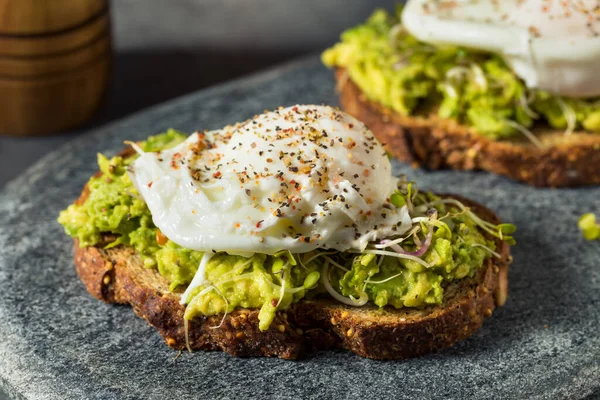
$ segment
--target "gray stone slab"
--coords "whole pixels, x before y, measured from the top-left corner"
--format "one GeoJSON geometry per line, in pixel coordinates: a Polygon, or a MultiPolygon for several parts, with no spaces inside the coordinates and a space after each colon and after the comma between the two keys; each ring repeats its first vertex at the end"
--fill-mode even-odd
{"type": "Polygon", "coordinates": [[[599,211],[600,188],[562,189],[536,189],[481,172],[425,172],[395,162],[395,173],[405,173],[419,181],[421,187],[465,195],[494,208],[504,220],[516,223],[519,227],[510,278],[509,301],[473,337],[440,353],[402,362],[376,362],[341,351],[325,351],[299,361],[236,358],[220,353],[185,353],[175,360],[176,352],[168,349],[156,332],[124,306],[105,305],[91,298],[77,278],[72,262],[72,244],[55,221],[58,212],[76,198],[88,177],[94,172],[96,151],[112,153],[121,148],[124,139],[140,139],[170,127],[187,130],[221,127],[267,109],[299,103],[336,103],[332,74],[312,58],[273,71],[187,96],[112,124],[70,142],[38,162],[0,193],[0,322],[0,384],[12,397],[36,399],[181,399],[194,397],[225,398],[459,398],[581,398],[600,394],[600,244],[583,241],[575,225],[580,214],[588,210],[599,211]]]}

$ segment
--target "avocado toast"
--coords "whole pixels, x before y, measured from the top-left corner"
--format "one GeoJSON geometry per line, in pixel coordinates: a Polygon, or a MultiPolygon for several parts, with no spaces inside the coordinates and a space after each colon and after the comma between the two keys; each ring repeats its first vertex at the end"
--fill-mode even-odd
{"type": "MultiPolygon", "coordinates": [[[[336,240],[319,245],[318,240],[332,234],[326,230],[315,231],[317,213],[306,213],[307,207],[331,210],[325,226],[335,225],[335,207],[350,213],[363,197],[374,211],[377,199],[371,199],[365,177],[353,181],[357,197],[353,200],[351,190],[321,203],[294,202],[300,212],[294,220],[293,207],[286,203],[273,211],[276,229],[285,218],[286,229],[310,227],[313,241],[294,233],[289,248],[264,248],[263,252],[242,252],[240,243],[235,250],[200,251],[184,248],[163,234],[169,229],[156,211],[152,213],[142,196],[162,184],[157,179],[142,187],[141,157],[179,160],[188,143],[193,154],[198,143],[210,144],[202,149],[217,149],[217,143],[196,134],[183,143],[185,136],[173,131],[136,144],[126,151],[110,160],[99,155],[100,173],[92,178],[75,204],[61,214],[59,220],[75,241],[75,264],[79,275],[92,296],[108,302],[131,304],[135,312],[158,330],[172,348],[219,350],[242,356],[274,356],[291,359],[312,348],[342,347],[366,357],[381,359],[403,358],[431,352],[470,336],[506,297],[511,225],[501,224],[490,210],[460,197],[419,193],[415,184],[404,179],[390,181],[396,186],[381,202],[379,233],[385,226],[384,220],[392,220],[399,233],[380,236],[371,230],[364,248],[340,248],[340,232],[334,233],[336,240]],[[315,247],[296,252],[299,247],[314,243],[315,247]]],[[[376,152],[380,145],[369,140],[372,135],[361,123],[328,107],[300,106],[269,114],[280,123],[293,117],[300,139],[340,148],[357,158],[357,166],[367,159],[355,149],[370,143],[376,152]],[[336,121],[330,130],[306,137],[322,119],[336,121]],[[339,133],[342,125],[356,133],[339,133]]],[[[218,133],[229,137],[239,149],[237,135],[265,122],[257,118],[218,133]]],[[[317,167],[300,172],[293,161],[287,165],[298,184],[296,173],[308,174],[305,184],[318,180],[317,167]]],[[[381,166],[372,165],[382,187],[390,163],[377,153],[381,166]]],[[[376,220],[376,216],[356,217],[351,239],[359,241],[361,221],[376,220]]],[[[208,186],[227,178],[227,170],[210,171],[208,186]]],[[[256,241],[266,246],[287,234],[277,231],[277,237],[265,233],[256,241]]],[[[330,172],[330,190],[345,189],[344,180],[336,180],[330,172]]],[[[281,180],[285,174],[274,174],[278,181],[299,190],[291,181],[281,180]]],[[[287,136],[278,133],[276,141],[297,138],[290,130],[287,136]]],[[[249,147],[248,154],[263,151],[260,143],[249,147]]],[[[267,218],[247,226],[269,225],[267,218]]],[[[335,171],[341,178],[351,169],[335,171]]],[[[232,229],[244,229],[237,221],[232,229]]],[[[335,166],[334,160],[325,165],[335,166]]]]}
{"type": "Polygon", "coordinates": [[[536,186],[574,186],[600,183],[600,104],[597,97],[579,98],[554,94],[548,91],[529,87],[498,54],[456,45],[423,42],[407,31],[401,22],[403,9],[399,8],[393,15],[378,9],[366,23],[344,32],[341,42],[324,52],[322,58],[326,65],[335,69],[342,108],[368,125],[391,153],[401,160],[433,169],[485,170],[536,186]]]}

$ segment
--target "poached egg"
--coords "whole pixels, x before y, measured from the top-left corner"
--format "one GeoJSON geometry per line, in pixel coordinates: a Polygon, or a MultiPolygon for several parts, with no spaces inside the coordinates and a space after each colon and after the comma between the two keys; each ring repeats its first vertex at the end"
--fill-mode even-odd
{"type": "Polygon", "coordinates": [[[166,237],[185,248],[207,252],[224,251],[230,254],[248,255],[256,252],[273,254],[281,250],[302,253],[318,249],[363,250],[370,241],[404,233],[413,226],[406,206],[398,208],[390,204],[390,195],[397,189],[398,179],[393,176],[390,162],[382,146],[365,125],[347,114],[327,106],[300,105],[259,115],[243,123],[208,132],[196,132],[175,148],[155,153],[141,153],[130,169],[131,179],[150,209],[155,224],[166,237]]]}
{"type": "Polygon", "coordinates": [[[402,15],[402,24],[409,33],[425,43],[455,45],[488,51],[499,54],[529,88],[542,89],[562,96],[579,97],[600,96],[600,1],[596,0],[408,0],[402,15]]]}

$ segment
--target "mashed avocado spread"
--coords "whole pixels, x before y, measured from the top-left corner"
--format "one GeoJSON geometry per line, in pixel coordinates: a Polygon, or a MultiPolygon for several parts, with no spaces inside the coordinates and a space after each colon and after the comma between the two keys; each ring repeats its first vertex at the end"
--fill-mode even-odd
{"type": "Polygon", "coordinates": [[[600,98],[582,99],[562,97],[540,90],[527,89],[523,81],[518,78],[498,55],[452,46],[434,46],[419,41],[405,31],[399,23],[402,7],[393,16],[382,10],[376,10],[365,23],[343,32],[340,43],[322,53],[322,60],[328,67],[344,67],[350,78],[368,98],[405,116],[426,116],[435,111],[439,117],[453,119],[462,124],[474,127],[477,132],[492,139],[503,139],[529,133],[527,129],[538,123],[547,124],[554,128],[569,132],[579,129],[584,129],[589,132],[600,132],[600,98]]]}
{"type": "MultiPolygon", "coordinates": [[[[441,303],[445,285],[455,280],[473,276],[487,258],[497,256],[492,236],[501,237],[511,244],[514,226],[505,224],[496,226],[481,220],[460,202],[452,199],[443,199],[430,193],[419,193],[413,183],[403,182],[389,200],[396,207],[409,206],[415,216],[413,229],[402,237],[382,241],[362,252],[342,252],[322,249],[303,254],[292,254],[284,249],[273,255],[260,254],[244,257],[215,251],[206,264],[206,283],[188,293],[185,316],[188,320],[200,315],[215,315],[233,311],[236,307],[259,308],[260,329],[268,330],[277,310],[286,309],[303,298],[330,295],[346,304],[361,305],[371,302],[378,306],[417,307],[441,303]],[[482,235],[483,230],[489,234],[487,238],[482,235]]],[[[127,169],[138,156],[108,158],[98,153],[98,163],[102,174],[91,178],[88,183],[89,195],[84,204],[73,204],[60,213],[58,220],[68,235],[78,239],[80,246],[102,246],[110,248],[122,245],[132,246],[139,252],[146,267],[155,269],[170,282],[170,289],[179,292],[192,281],[204,257],[202,252],[185,249],[166,238],[154,225],[149,210],[130,180],[127,169]],[[102,237],[107,233],[116,234],[118,238],[107,244],[102,237]]],[[[173,129],[137,144],[145,151],[157,151],[180,144],[187,136],[173,129]]]]}

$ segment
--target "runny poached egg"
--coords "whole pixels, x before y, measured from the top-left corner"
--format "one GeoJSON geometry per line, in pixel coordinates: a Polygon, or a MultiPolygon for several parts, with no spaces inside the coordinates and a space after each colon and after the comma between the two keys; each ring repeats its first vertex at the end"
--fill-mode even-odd
{"type": "Polygon", "coordinates": [[[559,95],[575,97],[600,96],[600,1],[594,0],[408,0],[403,12],[402,24],[412,35],[426,43],[458,45],[492,52],[501,55],[528,87],[546,90],[559,95]]]}
{"type": "Polygon", "coordinates": [[[202,251],[223,251],[233,254],[263,253],[271,254],[284,249],[298,254],[319,248],[340,250],[363,250],[370,241],[406,232],[412,224],[406,207],[397,208],[390,203],[390,195],[397,189],[398,181],[392,174],[391,165],[382,146],[365,125],[347,114],[327,106],[302,105],[265,113],[243,123],[204,133],[196,132],[175,148],[156,153],[142,153],[132,166],[130,173],[132,180],[150,209],[155,224],[166,237],[185,248],[202,251]]]}

